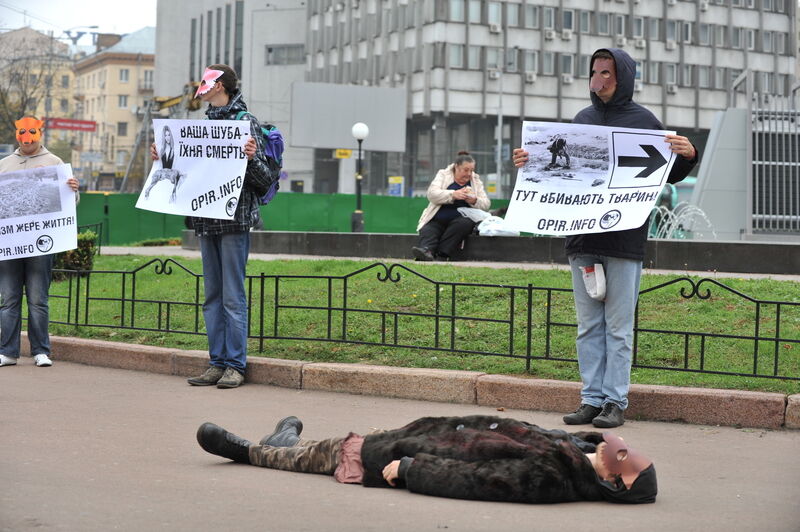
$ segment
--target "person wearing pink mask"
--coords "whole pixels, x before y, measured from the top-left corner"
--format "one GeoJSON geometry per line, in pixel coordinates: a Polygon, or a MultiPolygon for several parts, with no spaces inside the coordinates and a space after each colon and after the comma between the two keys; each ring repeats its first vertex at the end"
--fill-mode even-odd
{"type": "MultiPolygon", "coordinates": [[[[52,367],[49,333],[49,287],[51,282],[54,254],[29,257],[0,261],[0,366],[16,365],[20,355],[20,340],[22,321],[21,313],[23,288],[27,299],[28,313],[28,323],[27,330],[31,353],[37,367],[52,367]]],[[[44,121],[30,115],[15,121],[16,136],[19,146],[14,153],[0,160],[0,173],[64,164],[61,159],[47,150],[41,143],[44,121]]],[[[71,176],[66,183],[75,193],[78,202],[78,181],[71,176]]]]}
{"type": "MultiPolygon", "coordinates": [[[[581,403],[576,411],[564,417],[564,423],[572,425],[592,423],[595,427],[610,428],[624,424],[624,411],[628,405],[634,319],[649,220],[640,227],[630,230],[574,235],[566,238],[565,249],[571,267],[573,291],[578,324],[576,344],[582,382],[581,403]],[[601,301],[591,298],[584,285],[581,268],[598,264],[603,264],[606,280],[606,299],[601,301]]],[[[664,130],[663,125],[650,111],[633,101],[636,62],[622,49],[599,49],[591,56],[589,92],[592,104],[582,110],[573,118],[573,123],[643,129],[664,130]]],[[[686,137],[679,135],[666,135],[665,140],[677,157],[668,177],[669,184],[683,180],[698,161],[698,151],[686,137]]],[[[512,159],[517,168],[524,166],[529,155],[522,147],[513,151],[512,159]]]]}
{"type": "Polygon", "coordinates": [[[653,462],[613,433],[583,432],[570,433],[560,430],[548,430],[526,422],[494,416],[474,415],[457,417],[422,417],[398,429],[375,432],[362,436],[353,432],[344,437],[329,438],[316,441],[300,438],[304,423],[293,415],[279,421],[274,431],[255,444],[209,422],[203,423],[196,433],[198,444],[207,452],[236,462],[280,470],[331,475],[340,483],[361,484],[366,487],[405,488],[416,493],[451,498],[540,504],[579,501],[603,501],[631,504],[654,503],[657,495],[657,478],[653,462]]]}
{"type": "MultiPolygon", "coordinates": [[[[250,123],[250,135],[244,146],[247,163],[242,191],[232,220],[192,217],[192,224],[200,244],[203,272],[205,299],[203,311],[209,345],[210,365],[202,375],[188,379],[189,384],[196,386],[216,386],[220,388],[235,388],[243,384],[246,365],[248,310],[244,283],[250,243],[250,229],[260,221],[259,199],[279,176],[279,167],[265,155],[259,121],[248,113],[243,115],[250,123]]],[[[208,104],[206,115],[209,120],[236,120],[239,113],[248,111],[238,86],[239,80],[234,70],[227,65],[213,64],[206,69],[194,96],[208,104]]],[[[151,144],[151,158],[156,161],[159,157],[156,144],[151,144]]]]}

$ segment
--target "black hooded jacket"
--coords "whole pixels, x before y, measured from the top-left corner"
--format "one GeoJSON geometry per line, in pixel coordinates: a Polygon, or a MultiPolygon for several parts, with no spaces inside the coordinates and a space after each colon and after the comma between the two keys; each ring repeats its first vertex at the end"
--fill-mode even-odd
{"type": "MultiPolygon", "coordinates": [[[[581,110],[573,119],[573,123],[643,129],[664,130],[663,125],[649,110],[632,101],[636,67],[634,60],[623,50],[611,48],[606,49],[615,59],[617,87],[611,101],[605,103],[595,94],[591,92],[592,105],[581,110]]],[[[639,260],[643,260],[649,222],[649,218],[640,228],[627,230],[577,235],[566,237],[565,248],[567,255],[581,253],[639,260]]],[[[694,160],[690,160],[678,155],[668,177],[668,183],[675,183],[684,179],[696,163],[699,155],[699,151],[694,160]]]]}

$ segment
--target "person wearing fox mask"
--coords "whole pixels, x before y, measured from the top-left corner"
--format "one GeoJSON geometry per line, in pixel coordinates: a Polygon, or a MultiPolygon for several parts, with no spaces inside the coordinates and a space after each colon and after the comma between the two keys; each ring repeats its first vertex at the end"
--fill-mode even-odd
{"type": "MultiPolygon", "coordinates": [[[[28,325],[27,329],[31,354],[37,367],[47,367],[52,365],[50,355],[48,294],[54,256],[51,254],[0,261],[0,366],[11,366],[16,364],[20,355],[21,313],[23,287],[27,298],[28,312],[28,325]]],[[[16,136],[19,146],[14,153],[0,160],[0,173],[63,164],[61,159],[47,150],[41,143],[44,121],[27,115],[15,122],[16,136]]],[[[78,181],[71,177],[67,181],[68,186],[75,192],[77,201],[78,181]]]]}

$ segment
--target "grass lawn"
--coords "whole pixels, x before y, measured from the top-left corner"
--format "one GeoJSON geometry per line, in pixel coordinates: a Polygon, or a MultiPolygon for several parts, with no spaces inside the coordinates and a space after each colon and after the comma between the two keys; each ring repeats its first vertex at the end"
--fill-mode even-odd
{"type": "MultiPolygon", "coordinates": [[[[396,269],[391,272],[401,278],[396,282],[378,280],[387,272],[382,268],[368,268],[369,262],[342,260],[249,261],[248,275],[282,276],[278,284],[272,276],[253,280],[250,334],[258,336],[261,319],[258,302],[264,299],[264,333],[271,336],[279,313],[277,336],[303,339],[265,339],[263,353],[258,352],[259,340],[250,340],[250,355],[323,362],[363,363],[409,367],[470,370],[491,373],[579,381],[574,343],[575,333],[570,274],[561,270],[496,269],[450,264],[400,263],[412,270],[396,269]],[[416,348],[360,344],[356,342],[412,345],[416,348]],[[529,348],[532,359],[527,373],[525,355],[529,348]],[[346,276],[346,280],[327,280],[332,276],[346,276]],[[272,302],[277,298],[281,307],[277,312],[272,302]],[[452,319],[440,317],[449,313],[459,317],[452,319]],[[545,335],[548,317],[552,331],[545,335]],[[482,353],[502,353],[507,356],[491,356],[482,353]],[[447,350],[453,344],[460,353],[447,350]]],[[[773,374],[800,378],[800,292],[795,282],[774,280],[720,279],[722,286],[709,282],[699,284],[699,297],[683,297],[693,286],[684,279],[652,291],[648,289],[679,279],[681,275],[646,275],[642,277],[637,343],[637,364],[675,369],[633,368],[631,380],[635,383],[800,393],[800,381],[743,376],[692,373],[680,368],[699,368],[701,345],[704,349],[702,364],[707,371],[743,373],[773,374]],[[734,336],[759,336],[758,342],[734,336]],[[788,302],[778,306],[763,302],[788,302]]],[[[91,308],[80,307],[77,314],[98,327],[51,324],[52,334],[199,350],[207,349],[202,314],[194,303],[196,292],[202,302],[201,260],[177,258],[170,275],[159,274],[148,256],[98,256],[94,272],[142,269],[134,276],[126,276],[124,291],[120,274],[91,274],[91,308]],[[135,315],[137,327],[157,329],[197,330],[199,334],[184,334],[119,328],[135,315]],[[136,304],[118,302],[124,293],[126,299],[136,299],[136,304]]],[[[74,319],[75,308],[67,310],[65,300],[51,297],[51,321],[66,321],[68,310],[74,319]]],[[[63,282],[52,284],[51,296],[65,295],[78,286],[63,282]]]]}

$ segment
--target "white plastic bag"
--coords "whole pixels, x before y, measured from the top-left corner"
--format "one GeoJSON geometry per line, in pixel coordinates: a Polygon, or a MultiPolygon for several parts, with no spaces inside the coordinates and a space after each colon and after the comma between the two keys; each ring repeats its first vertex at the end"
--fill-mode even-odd
{"type": "Polygon", "coordinates": [[[481,236],[519,236],[519,231],[509,228],[504,219],[497,216],[490,215],[478,225],[478,231],[481,236]]]}
{"type": "Polygon", "coordinates": [[[606,285],[603,265],[601,263],[597,263],[592,266],[580,267],[587,292],[590,297],[596,300],[602,301],[605,299],[606,291],[606,285]]]}
{"type": "Polygon", "coordinates": [[[477,208],[469,207],[458,207],[457,209],[459,213],[466,217],[470,218],[474,223],[479,223],[491,216],[488,212],[477,208]]]}

